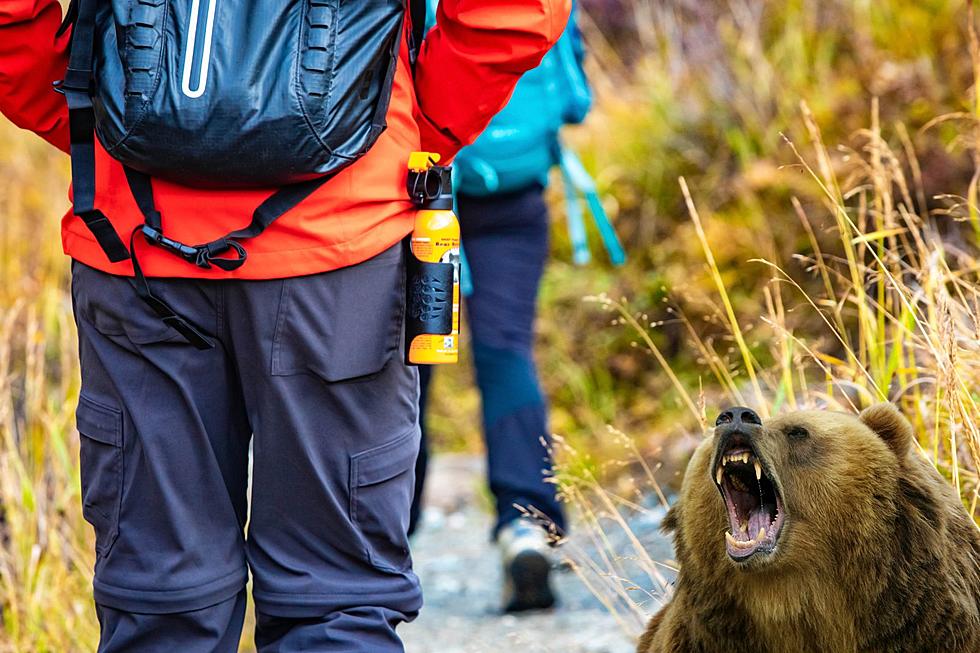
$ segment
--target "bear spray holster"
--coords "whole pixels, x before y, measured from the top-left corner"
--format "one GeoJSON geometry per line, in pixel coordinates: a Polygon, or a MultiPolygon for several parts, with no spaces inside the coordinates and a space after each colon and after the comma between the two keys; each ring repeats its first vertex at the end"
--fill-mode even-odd
{"type": "Polygon", "coordinates": [[[407,185],[409,194],[418,209],[413,234],[407,239],[405,349],[406,364],[422,364],[454,363],[458,360],[459,310],[459,225],[453,210],[451,166],[438,166],[439,155],[417,152],[410,157],[407,185]]]}
{"type": "Polygon", "coordinates": [[[406,318],[406,337],[409,343],[419,334],[451,335],[453,326],[452,311],[454,275],[454,266],[449,263],[434,263],[420,260],[414,256],[408,256],[406,270],[408,279],[407,286],[406,304],[408,308],[406,318]]]}

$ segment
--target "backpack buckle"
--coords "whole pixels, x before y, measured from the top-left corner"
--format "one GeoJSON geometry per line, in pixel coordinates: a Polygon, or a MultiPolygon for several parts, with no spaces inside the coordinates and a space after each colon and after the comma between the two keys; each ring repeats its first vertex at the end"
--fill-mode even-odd
{"type": "Polygon", "coordinates": [[[223,238],[204,245],[190,246],[179,242],[165,236],[162,231],[148,224],[144,224],[140,228],[148,243],[166,250],[203,269],[211,269],[214,265],[226,271],[235,270],[245,263],[247,256],[247,252],[244,247],[235,240],[223,238]],[[233,250],[236,258],[225,258],[220,256],[229,250],[233,250]]]}
{"type": "Polygon", "coordinates": [[[145,224],[140,228],[143,234],[149,244],[159,247],[179,256],[185,260],[201,267],[210,267],[210,265],[202,265],[198,262],[199,252],[199,248],[192,247],[166,237],[161,231],[149,225],[145,224]]]}

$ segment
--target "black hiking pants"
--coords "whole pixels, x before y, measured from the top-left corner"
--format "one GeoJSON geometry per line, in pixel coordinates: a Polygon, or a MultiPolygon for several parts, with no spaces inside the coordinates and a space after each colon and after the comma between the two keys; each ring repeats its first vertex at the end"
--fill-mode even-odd
{"type": "Polygon", "coordinates": [[[256,641],[259,651],[392,652],[403,650],[394,628],[415,616],[421,605],[420,585],[412,571],[406,535],[419,439],[417,371],[402,364],[403,254],[400,244],[362,264],[317,275],[266,281],[153,279],[154,291],[217,341],[214,350],[197,351],[157,318],[136,296],[128,281],[74,262],[72,290],[83,381],[76,420],[80,434],[83,511],[96,533],[95,599],[102,632],[99,652],[237,652],[245,609],[245,583],[251,569],[257,613],[256,641]]]}

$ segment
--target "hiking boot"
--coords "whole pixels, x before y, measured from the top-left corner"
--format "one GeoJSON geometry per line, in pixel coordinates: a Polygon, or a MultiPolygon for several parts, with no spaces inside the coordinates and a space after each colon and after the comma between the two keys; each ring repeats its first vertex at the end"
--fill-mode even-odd
{"type": "Polygon", "coordinates": [[[556,601],[550,582],[550,575],[552,568],[552,558],[548,535],[543,527],[526,518],[519,518],[504,526],[500,531],[498,537],[498,545],[501,551],[503,567],[503,610],[509,613],[552,608],[556,601]]]}

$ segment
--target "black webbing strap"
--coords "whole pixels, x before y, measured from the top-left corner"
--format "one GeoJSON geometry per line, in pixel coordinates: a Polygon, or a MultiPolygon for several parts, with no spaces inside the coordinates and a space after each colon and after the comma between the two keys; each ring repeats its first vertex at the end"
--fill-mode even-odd
{"type": "Polygon", "coordinates": [[[295,207],[331,179],[334,175],[327,175],[306,181],[284,186],[270,196],[257,207],[253,214],[250,224],[239,230],[232,232],[215,242],[226,241],[233,244],[234,240],[252,238],[260,234],[277,219],[295,207]]]}
{"type": "Polygon", "coordinates": [[[425,32],[427,5],[426,0],[408,0],[411,25],[409,48],[410,63],[414,72],[415,66],[419,55],[425,32]]]}
{"type": "Polygon", "coordinates": [[[156,210],[150,178],[145,174],[128,167],[124,167],[131,191],[144,217],[144,224],[141,229],[147,241],[203,269],[208,269],[215,266],[227,271],[235,270],[247,261],[247,250],[237,241],[257,237],[276,220],[308,197],[330,179],[329,175],[283,187],[271,195],[256,208],[248,225],[207,243],[195,245],[188,245],[164,236],[161,214],[156,210]],[[223,257],[230,249],[236,254],[235,258],[223,257]]]}
{"type": "Polygon", "coordinates": [[[56,37],[61,37],[67,32],[69,28],[73,26],[77,20],[78,16],[78,8],[79,0],[71,0],[71,1],[64,15],[63,20],[56,34],[56,37]]]}
{"type": "Polygon", "coordinates": [[[95,118],[91,96],[93,72],[96,0],[78,0],[69,63],[64,80],[56,84],[56,89],[65,95],[69,111],[70,147],[73,188],[73,211],[87,226],[111,262],[120,262],[129,258],[129,253],[110,221],[101,211],[95,208],[95,118]]]}
{"type": "Polygon", "coordinates": [[[214,342],[188,320],[180,315],[168,304],[153,293],[138,261],[136,245],[136,235],[141,232],[145,234],[147,228],[162,229],[162,219],[154,204],[151,184],[148,177],[129,168],[124,167],[128,182],[145,220],[144,224],[134,228],[130,236],[130,247],[134,276],[132,282],[137,294],[160,318],[163,322],[177,331],[192,345],[201,351],[214,348],[214,342]]]}
{"type": "Polygon", "coordinates": [[[180,315],[166,302],[152,293],[147,279],[143,273],[136,255],[136,235],[141,231],[142,227],[136,227],[132,232],[130,238],[130,249],[133,253],[132,260],[135,277],[132,282],[137,294],[158,316],[166,324],[180,333],[191,345],[200,350],[206,350],[214,348],[214,342],[189,321],[180,315]]]}
{"type": "Polygon", "coordinates": [[[209,269],[213,265],[228,271],[236,269],[246,261],[247,254],[242,246],[226,237],[201,245],[190,246],[171,239],[163,234],[162,215],[156,210],[151,181],[147,175],[124,165],[125,174],[133,196],[144,217],[144,223],[140,228],[148,242],[164,249],[203,269],[209,269]],[[237,258],[223,258],[219,256],[231,249],[237,254],[237,258]]]}
{"type": "Polygon", "coordinates": [[[144,223],[133,230],[130,239],[134,277],[133,283],[137,293],[165,323],[175,329],[190,343],[199,349],[211,349],[214,343],[190,322],[152,292],[138,260],[136,246],[136,235],[141,232],[148,243],[161,248],[203,269],[215,266],[227,271],[238,269],[247,260],[247,251],[237,240],[252,238],[259,235],[274,221],[293,208],[325,183],[331,177],[327,176],[280,188],[254,210],[250,225],[208,243],[197,245],[187,245],[163,235],[162,216],[155,206],[151,179],[147,175],[128,167],[123,167],[134,198],[144,218],[144,223]],[[229,259],[221,256],[232,249],[238,257],[229,259]]]}

